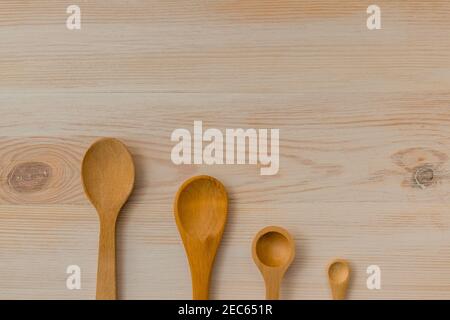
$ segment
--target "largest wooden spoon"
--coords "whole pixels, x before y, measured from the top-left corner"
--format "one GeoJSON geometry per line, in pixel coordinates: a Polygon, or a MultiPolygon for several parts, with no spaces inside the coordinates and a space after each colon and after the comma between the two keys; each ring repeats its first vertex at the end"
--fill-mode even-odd
{"type": "Polygon", "coordinates": [[[209,285],[211,272],[217,250],[219,246],[225,226],[227,215],[228,200],[226,191],[224,187],[219,181],[212,177],[206,176],[197,176],[186,181],[180,188],[176,195],[174,207],[175,218],[186,252],[190,266],[192,281],[193,299],[198,300],[206,300],[209,296],[209,285]]]}
{"type": "Polygon", "coordinates": [[[82,163],[82,179],[85,192],[87,196],[98,212],[100,223],[99,250],[97,280],[97,299],[116,299],[116,269],[115,246],[115,231],[117,218],[122,207],[125,203],[130,195],[133,188],[135,176],[135,170],[132,158],[125,146],[118,140],[110,138],[105,138],[96,142],[90,147],[86,153],[82,163]]]}

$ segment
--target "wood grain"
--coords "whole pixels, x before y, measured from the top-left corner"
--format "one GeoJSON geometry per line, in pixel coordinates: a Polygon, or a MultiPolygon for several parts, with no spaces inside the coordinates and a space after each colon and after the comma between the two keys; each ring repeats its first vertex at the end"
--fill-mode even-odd
{"type": "Polygon", "coordinates": [[[413,298],[450,298],[450,215],[450,152],[450,40],[448,36],[450,4],[447,0],[376,1],[382,10],[382,31],[366,30],[366,2],[357,0],[333,1],[250,0],[194,1],[82,1],[82,31],[68,31],[65,27],[67,0],[17,1],[0,1],[0,243],[0,298],[94,299],[98,230],[97,214],[84,197],[80,179],[80,162],[87,147],[100,136],[119,137],[130,149],[136,164],[136,189],[117,224],[118,297],[122,299],[179,299],[192,297],[189,270],[172,213],[173,198],[180,183],[193,175],[207,174],[222,180],[229,194],[229,220],[215,264],[210,293],[211,299],[264,298],[264,284],[251,258],[251,242],[254,235],[265,225],[285,226],[296,240],[297,255],[283,282],[282,297],[288,299],[331,298],[327,282],[326,265],[335,256],[345,257],[352,265],[352,277],[348,292],[348,299],[413,298]],[[280,128],[280,171],[276,177],[260,177],[258,166],[175,166],[170,159],[170,133],[179,127],[192,130],[193,120],[202,120],[205,128],[280,128]],[[82,290],[68,290],[65,286],[67,265],[78,264],[82,271],[82,290]],[[382,289],[378,291],[366,289],[366,268],[373,263],[382,269],[382,289]]]}
{"type": "Polygon", "coordinates": [[[0,85],[2,92],[67,92],[67,90],[103,92],[224,92],[228,93],[357,92],[439,92],[449,88],[448,71],[449,67],[448,16],[450,5],[446,0],[422,1],[381,0],[376,2],[382,9],[383,29],[375,33],[366,29],[366,9],[369,4],[356,0],[335,1],[322,0],[318,2],[285,0],[243,1],[230,0],[214,1],[173,0],[169,1],[133,1],[133,5],[120,1],[99,0],[79,3],[83,14],[82,30],[70,33],[65,27],[65,8],[74,2],[66,0],[43,0],[36,4],[8,0],[0,4],[2,15],[0,35],[2,42],[0,65],[1,72],[0,85]]]}

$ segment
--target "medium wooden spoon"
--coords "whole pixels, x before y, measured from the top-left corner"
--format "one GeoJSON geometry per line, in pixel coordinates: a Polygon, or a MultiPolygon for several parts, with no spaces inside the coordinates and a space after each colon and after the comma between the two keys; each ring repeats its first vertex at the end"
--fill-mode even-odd
{"type": "Polygon", "coordinates": [[[348,285],[350,276],[350,267],[347,261],[343,259],[335,259],[329,264],[327,269],[329,282],[332,292],[332,296],[334,300],[345,300],[348,285]]]}
{"type": "Polygon", "coordinates": [[[185,181],[176,194],[174,206],[174,212],[176,221],[186,252],[189,262],[192,280],[193,300],[207,300],[209,296],[209,285],[211,272],[214,261],[222,236],[226,222],[227,216],[228,199],[226,190],[222,184],[214,178],[209,176],[196,176],[185,181]]]}
{"type": "Polygon", "coordinates": [[[111,300],[116,298],[116,270],[115,247],[115,231],[117,218],[122,207],[125,203],[130,195],[133,188],[135,176],[135,170],[132,158],[125,146],[118,140],[110,138],[104,138],[96,142],[87,150],[82,163],[82,179],[85,192],[88,198],[98,212],[100,223],[99,249],[97,279],[97,299],[111,300]]]}
{"type": "Polygon", "coordinates": [[[273,226],[268,226],[260,231],[254,238],[252,246],[252,252],[253,258],[261,273],[264,279],[266,287],[266,300],[279,300],[281,282],[285,273],[295,257],[295,243],[291,235],[284,228],[273,226]]]}

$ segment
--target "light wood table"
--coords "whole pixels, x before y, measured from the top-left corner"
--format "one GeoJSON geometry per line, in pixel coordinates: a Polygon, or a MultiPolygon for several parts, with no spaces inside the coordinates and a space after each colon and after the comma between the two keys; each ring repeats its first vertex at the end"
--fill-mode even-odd
{"type": "Polygon", "coordinates": [[[137,169],[137,188],[118,221],[118,286],[120,299],[187,299],[191,297],[190,277],[186,258],[174,220],[172,202],[179,185],[190,176],[209,173],[222,181],[230,193],[229,221],[216,262],[211,291],[212,299],[256,299],[264,297],[264,283],[251,257],[251,240],[258,230],[269,224],[282,225],[293,234],[298,249],[296,258],[282,285],[282,299],[330,299],[325,267],[334,256],[349,259],[353,269],[349,298],[450,298],[450,19],[450,1],[376,0],[382,11],[382,30],[369,31],[366,26],[368,1],[245,0],[83,1],[50,0],[30,1],[6,0],[0,2],[0,298],[94,299],[99,222],[96,213],[84,196],[80,181],[80,161],[85,150],[97,137],[110,136],[124,140],[135,157],[137,169]],[[205,128],[280,128],[280,170],[277,176],[260,176],[258,167],[246,165],[214,166],[175,166],[170,159],[172,131],[177,128],[192,128],[194,120],[202,120],[205,128]],[[82,9],[82,30],[66,30],[66,7],[77,3],[82,9]],[[366,268],[373,263],[382,269],[382,290],[366,289],[366,268]],[[82,269],[82,290],[66,289],[66,267],[75,264],[82,269]]]}

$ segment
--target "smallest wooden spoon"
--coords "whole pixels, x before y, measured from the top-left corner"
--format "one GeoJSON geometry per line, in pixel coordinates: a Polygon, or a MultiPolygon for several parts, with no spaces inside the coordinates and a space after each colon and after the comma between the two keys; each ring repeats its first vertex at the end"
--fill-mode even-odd
{"type": "Polygon", "coordinates": [[[252,252],[253,258],[261,273],[264,279],[266,287],[266,300],[279,300],[281,282],[285,273],[295,257],[295,243],[291,235],[283,228],[275,226],[269,226],[261,230],[255,237],[252,246],[252,252]]]}
{"type": "Polygon", "coordinates": [[[328,278],[332,293],[333,300],[344,300],[346,296],[350,275],[350,269],[349,265],[347,261],[343,259],[334,259],[328,266],[328,278]]]}

